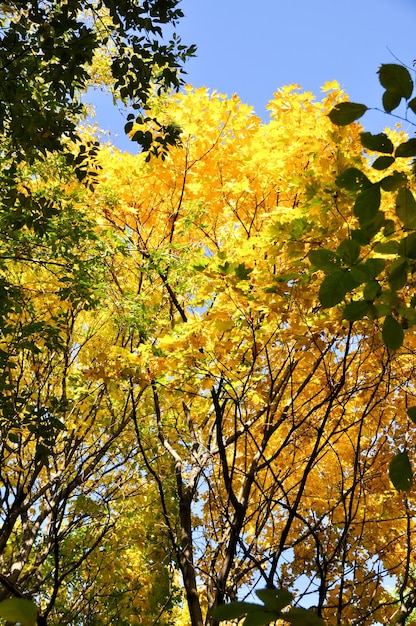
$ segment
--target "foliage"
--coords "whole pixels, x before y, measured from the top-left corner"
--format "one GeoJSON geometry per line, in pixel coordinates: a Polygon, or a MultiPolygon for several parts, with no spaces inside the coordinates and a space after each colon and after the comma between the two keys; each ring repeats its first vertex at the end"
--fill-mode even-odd
{"type": "MultiPolygon", "coordinates": [[[[394,351],[400,349],[403,344],[406,330],[412,329],[416,321],[416,299],[413,293],[416,230],[416,201],[414,195],[414,158],[416,154],[416,139],[400,135],[394,143],[385,132],[377,134],[361,132],[361,143],[372,166],[368,177],[363,169],[351,168],[344,171],[336,178],[339,188],[349,195],[352,200],[358,228],[352,229],[336,251],[322,248],[311,252],[309,256],[311,263],[326,274],[319,291],[321,306],[330,307],[343,303],[344,318],[351,322],[367,319],[371,321],[383,320],[381,331],[382,340],[388,349],[394,351]],[[383,199],[385,195],[392,196],[388,210],[384,210],[383,199]]],[[[408,116],[416,114],[416,97],[412,98],[414,85],[410,72],[403,65],[387,64],[381,66],[378,73],[380,82],[385,90],[382,99],[384,112],[391,114],[405,100],[405,111],[401,119],[407,123],[414,124],[408,116]]],[[[413,474],[408,453],[405,449],[397,453],[390,463],[389,474],[391,480],[397,489],[407,491],[413,485],[413,474]]],[[[366,105],[344,102],[336,105],[328,115],[334,124],[344,126],[361,117],[368,109],[366,105]]]]}
{"type": "MultiPolygon", "coordinates": [[[[358,124],[334,126],[328,114],[336,107],[342,117],[346,97],[335,82],[325,86],[322,102],[292,86],[277,91],[269,105],[272,120],[264,125],[239,98],[188,88],[129,126],[130,133],[156,131],[153,120],[180,130],[180,140],[162,160],[121,153],[109,146],[99,149],[95,189],[81,184],[60,158],[18,166],[21,196],[35,196],[46,207],[51,196],[61,209],[47,216],[47,229],[27,211],[22,225],[19,211],[4,216],[10,235],[3,240],[2,285],[13,294],[3,309],[2,357],[5,364],[1,472],[3,507],[0,552],[6,585],[33,598],[47,623],[176,623],[215,626],[219,619],[246,616],[246,625],[277,618],[293,623],[391,623],[414,609],[415,536],[411,454],[415,441],[414,336],[404,328],[394,298],[411,298],[392,255],[402,256],[402,242],[393,255],[376,247],[400,239],[403,208],[396,209],[399,190],[414,194],[410,160],[399,156],[408,142],[399,129],[377,136],[362,134],[358,124]],[[380,172],[363,153],[364,143],[395,159],[392,179],[377,186],[380,172]],[[264,606],[243,600],[236,604],[238,592],[256,592],[264,606]],[[372,300],[379,314],[369,325],[362,307],[372,300]],[[183,598],[177,587],[177,572],[182,576],[183,598]],[[376,230],[377,214],[383,212],[383,226],[376,230]]],[[[397,86],[383,78],[397,99],[397,86]]]]}
{"type": "Polygon", "coordinates": [[[12,598],[2,601],[0,604],[0,617],[14,623],[18,622],[24,626],[35,626],[37,619],[37,609],[33,601],[23,598],[12,598]]]}
{"type": "MultiPolygon", "coordinates": [[[[324,247],[310,252],[309,258],[312,264],[327,274],[318,292],[322,306],[330,307],[343,303],[344,318],[351,322],[367,318],[371,320],[383,320],[382,331],[383,342],[391,350],[397,350],[403,345],[405,329],[413,327],[416,320],[415,306],[416,302],[412,292],[415,254],[416,202],[413,193],[414,175],[410,159],[416,156],[416,140],[400,134],[390,138],[385,132],[377,134],[360,132],[361,143],[368,156],[372,169],[352,167],[341,172],[336,180],[340,191],[351,199],[357,224],[334,252],[324,247]],[[389,196],[388,204],[384,202],[384,196],[389,196]]],[[[414,86],[409,72],[403,65],[388,64],[380,66],[379,75],[380,82],[385,90],[382,99],[385,113],[391,113],[405,100],[406,111],[403,120],[410,122],[407,115],[416,113],[416,98],[412,98],[414,86]]],[[[349,124],[363,115],[369,109],[365,105],[343,102],[337,104],[328,115],[333,123],[342,126],[349,124]]]]}
{"type": "Polygon", "coordinates": [[[290,623],[294,626],[323,626],[323,621],[311,611],[299,608],[287,608],[294,598],[292,594],[285,590],[262,589],[255,593],[263,603],[263,606],[257,604],[245,602],[234,602],[226,605],[222,605],[215,610],[215,616],[221,620],[229,620],[246,616],[244,622],[244,626],[262,626],[278,620],[290,623]]]}
{"type": "Polygon", "coordinates": [[[181,64],[195,49],[183,46],[176,35],[166,43],[162,40],[166,26],[174,27],[182,15],[177,0],[148,0],[144,3],[120,2],[112,0],[96,1],[79,0],[43,2],[36,0],[32,2],[1,2],[0,79],[2,86],[0,101],[0,133],[7,138],[7,150],[14,160],[31,162],[41,154],[64,150],[64,139],[77,139],[76,125],[83,110],[80,96],[87,88],[91,78],[90,68],[94,68],[94,57],[107,47],[111,49],[110,72],[113,83],[121,98],[133,101],[136,107],[143,106],[154,90],[165,91],[179,86],[180,80],[178,73],[181,64]]]}
{"type": "MultiPolygon", "coordinates": [[[[147,162],[145,157],[102,150],[100,182],[96,188],[101,220],[126,240],[127,255],[113,262],[118,315],[108,320],[107,334],[91,345],[89,375],[95,380],[116,380],[121,393],[130,398],[137,439],[148,474],[158,491],[166,527],[176,564],[182,575],[192,625],[215,624],[215,608],[236,597],[237,589],[251,590],[260,586],[294,589],[297,603],[316,604],[317,617],[342,623],[388,622],[396,612],[397,598],[389,592],[390,580],[395,580],[401,601],[411,603],[413,584],[414,503],[407,472],[397,481],[398,469],[388,465],[398,447],[405,457],[415,442],[406,411],[414,406],[413,335],[395,352],[384,344],[380,327],[346,319],[336,307],[323,308],[318,296],[323,271],[334,275],[328,293],[340,286],[345,298],[344,274],[354,288],[357,279],[352,271],[364,246],[358,242],[343,243],[358,221],[351,210],[351,193],[341,192],[334,179],[353,168],[371,180],[372,170],[363,153],[359,126],[334,128],[327,114],[346,97],[335,84],[329,84],[321,103],[291,87],[280,90],[270,104],[272,120],[265,125],[237,99],[192,89],[167,101],[162,122],[176,124],[182,129],[181,146],[173,147],[165,160],[147,162]],[[165,505],[174,497],[178,516],[174,518],[165,505]]],[[[378,260],[370,255],[359,262],[359,272],[375,281],[381,271],[378,260]]],[[[389,195],[382,199],[385,212],[394,216],[394,204],[389,195]]],[[[399,131],[388,134],[392,144],[404,143],[399,131]]],[[[401,172],[407,177],[410,165],[403,160],[401,172]]]]}
{"type": "MultiPolygon", "coordinates": [[[[171,574],[163,527],[157,524],[158,507],[153,490],[149,487],[134,439],[128,403],[109,392],[110,382],[94,384],[85,377],[80,365],[84,353],[97,334],[103,331],[109,303],[102,298],[111,291],[112,259],[115,254],[124,255],[124,242],[98,224],[87,205],[94,198],[59,159],[23,169],[22,178],[29,191],[58,205],[60,213],[50,216],[46,233],[38,234],[25,227],[16,230],[13,237],[2,239],[2,283],[11,285],[14,293],[3,310],[1,342],[2,374],[0,470],[0,557],[3,589],[0,598],[12,594],[18,598],[23,592],[37,601],[43,623],[98,623],[121,623],[137,623],[138,606],[145,607],[149,625],[165,607],[168,614],[172,603],[171,574]],[[149,584],[148,574],[153,574],[158,584],[149,584]]],[[[0,604],[5,609],[15,611],[16,605],[0,604]]]]}
{"type": "MultiPolygon", "coordinates": [[[[85,134],[81,137],[78,126],[85,113],[82,98],[90,84],[97,84],[98,68],[104,64],[107,68],[107,76],[117,96],[141,111],[155,92],[164,93],[181,85],[180,71],[182,64],[194,51],[194,47],[184,47],[175,33],[167,43],[164,38],[166,28],[175,28],[182,15],[177,0],[147,0],[143,3],[93,0],[53,0],[49,2],[35,0],[31,2],[0,2],[0,133],[2,148],[0,159],[0,182],[2,190],[0,202],[0,220],[4,239],[13,241],[18,230],[26,227],[36,235],[43,235],[54,226],[51,218],[60,212],[60,198],[35,193],[22,177],[22,170],[29,166],[39,167],[58,156],[71,166],[79,180],[92,188],[96,175],[98,142],[85,134]]],[[[155,152],[164,154],[165,149],[176,141],[177,133],[173,128],[159,125],[155,152]]],[[[3,316],[19,304],[12,284],[0,282],[3,316]]],[[[152,141],[147,138],[145,148],[149,149],[152,141]]]]}

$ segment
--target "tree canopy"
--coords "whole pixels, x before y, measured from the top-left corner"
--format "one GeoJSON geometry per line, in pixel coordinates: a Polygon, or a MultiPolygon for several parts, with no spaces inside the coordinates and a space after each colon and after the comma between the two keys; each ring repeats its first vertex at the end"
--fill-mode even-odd
{"type": "MultiPolygon", "coordinates": [[[[379,254],[349,236],[363,226],[354,208],[357,191],[339,184],[353,169],[374,182],[380,174],[363,151],[362,128],[357,123],[334,126],[328,115],[348,99],[336,83],[326,84],[321,101],[291,85],[277,91],[269,105],[271,120],[265,124],[240,99],[189,87],[158,105],[158,123],[181,128],[180,144],[171,147],[164,160],[122,153],[107,145],[99,149],[95,188],[82,185],[66,163],[58,159],[21,168],[26,194],[59,199],[60,211],[50,216],[45,234],[22,227],[3,270],[4,281],[20,296],[8,310],[1,343],[4,372],[2,486],[4,509],[2,558],[5,582],[34,598],[48,623],[151,623],[218,624],[217,607],[262,588],[263,620],[291,605],[288,622],[316,624],[405,623],[414,607],[414,506],[410,464],[414,441],[414,339],[410,325],[396,350],[386,341],[383,318],[344,315],[361,274],[365,285],[377,282],[382,290],[390,283],[379,254]],[[328,288],[325,276],[343,272],[328,288]]],[[[400,233],[402,218],[393,194],[380,194],[380,208],[400,233]]],[[[404,177],[410,194],[414,186],[409,160],[391,162],[384,174],[404,177]]],[[[132,135],[155,130],[152,111],[130,125],[132,135]]],[[[401,129],[386,131],[384,143],[397,151],[408,142],[401,129]]],[[[409,286],[396,287],[397,297],[406,297],[409,286]]],[[[231,604],[224,617],[240,615],[231,604]]]]}
{"type": "Polygon", "coordinates": [[[155,90],[160,92],[179,87],[181,80],[179,71],[184,60],[195,48],[183,46],[176,35],[166,42],[165,28],[173,29],[182,15],[177,0],[147,0],[142,3],[107,0],[53,0],[49,2],[34,0],[30,2],[13,1],[0,3],[0,83],[0,131],[4,137],[2,150],[8,149],[15,160],[31,161],[47,152],[64,149],[66,139],[78,139],[76,126],[83,111],[81,96],[90,85],[106,79],[119,98],[131,102],[135,108],[141,109],[155,90]]]}

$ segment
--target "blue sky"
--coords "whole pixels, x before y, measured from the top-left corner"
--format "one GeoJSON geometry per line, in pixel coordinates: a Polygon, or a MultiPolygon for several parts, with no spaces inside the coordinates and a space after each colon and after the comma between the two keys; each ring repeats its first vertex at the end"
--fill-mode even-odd
{"type": "MultiPolygon", "coordinates": [[[[229,95],[236,93],[245,102],[253,106],[259,116],[267,120],[266,104],[278,88],[284,85],[295,83],[319,97],[321,86],[327,81],[337,79],[353,101],[378,106],[382,92],[376,73],[380,63],[396,63],[394,56],[410,66],[416,57],[416,0],[255,0],[182,0],[181,7],[186,16],[176,28],[184,43],[198,45],[197,57],[188,61],[186,81],[197,87],[204,86],[229,95]]],[[[97,114],[96,120],[101,128],[112,131],[112,140],[119,148],[136,150],[123,135],[123,116],[98,94],[90,98],[96,106],[97,114]]],[[[383,118],[375,122],[367,116],[362,120],[368,127],[374,124],[381,130],[389,121],[383,118]]]]}

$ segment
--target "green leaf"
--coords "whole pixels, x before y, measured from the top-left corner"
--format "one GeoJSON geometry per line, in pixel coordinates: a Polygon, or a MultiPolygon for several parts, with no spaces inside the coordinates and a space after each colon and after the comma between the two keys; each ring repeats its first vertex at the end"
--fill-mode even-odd
{"type": "Polygon", "coordinates": [[[243,626],[264,626],[276,621],[280,617],[279,614],[274,613],[260,607],[255,611],[248,613],[243,626]]]}
{"type": "Polygon", "coordinates": [[[363,264],[360,265],[366,273],[368,277],[372,279],[379,275],[383,271],[385,267],[385,263],[384,259],[378,258],[371,258],[366,260],[363,264]]]}
{"type": "Polygon", "coordinates": [[[324,626],[324,620],[311,610],[306,609],[299,607],[294,607],[287,612],[284,616],[284,620],[290,623],[294,626],[324,626]]]}
{"type": "Polygon", "coordinates": [[[392,142],[386,134],[382,133],[374,135],[369,132],[364,132],[360,133],[361,143],[363,147],[370,150],[388,154],[390,154],[394,151],[394,146],[392,142]]]}
{"type": "Polygon", "coordinates": [[[398,297],[396,291],[388,289],[384,289],[381,293],[377,299],[381,302],[387,303],[390,307],[389,311],[388,311],[383,315],[387,315],[390,314],[393,307],[397,307],[399,302],[398,297]]]}
{"type": "Polygon", "coordinates": [[[377,243],[374,249],[377,253],[388,255],[396,255],[398,254],[399,246],[399,242],[395,240],[390,240],[392,241],[377,243]]]}
{"type": "Polygon", "coordinates": [[[410,190],[406,187],[402,187],[397,193],[396,202],[396,212],[397,216],[401,221],[406,228],[411,229],[416,229],[416,202],[410,190]]]}
{"type": "Polygon", "coordinates": [[[19,623],[23,626],[35,626],[37,621],[38,610],[34,602],[30,600],[22,598],[11,598],[0,602],[0,617],[7,621],[15,623],[19,623]]]}
{"type": "Polygon", "coordinates": [[[309,252],[308,256],[309,260],[313,266],[328,273],[330,273],[336,270],[340,269],[340,264],[339,260],[334,252],[330,250],[321,248],[322,249],[313,250],[309,252]]]}
{"type": "Polygon", "coordinates": [[[411,157],[416,156],[416,137],[402,143],[396,148],[395,155],[397,157],[411,157]]]}
{"type": "Polygon", "coordinates": [[[370,304],[365,301],[355,301],[350,303],[344,308],[343,315],[344,319],[348,321],[353,322],[364,318],[368,313],[370,308],[370,304]]]}
{"type": "Polygon", "coordinates": [[[416,406],[412,406],[407,408],[407,414],[409,418],[412,422],[416,424],[416,406]]]}
{"type": "Polygon", "coordinates": [[[374,280],[372,280],[366,284],[364,288],[363,293],[364,300],[371,301],[372,301],[379,295],[381,291],[381,287],[378,281],[374,280]]]}
{"type": "Polygon", "coordinates": [[[416,310],[410,306],[402,305],[398,307],[398,313],[403,319],[403,328],[407,328],[409,325],[413,326],[416,322],[416,310]]]}
{"type": "Polygon", "coordinates": [[[261,609],[261,605],[245,602],[232,602],[227,604],[223,604],[214,609],[213,614],[214,618],[218,620],[226,620],[235,619],[241,617],[245,615],[249,612],[254,610],[261,609]]]}
{"type": "Polygon", "coordinates": [[[416,259],[416,233],[414,232],[408,236],[402,239],[398,248],[398,254],[403,257],[414,260],[416,259]]]}
{"type": "Polygon", "coordinates": [[[371,182],[363,172],[357,168],[348,168],[341,173],[336,179],[336,184],[341,188],[351,191],[357,191],[362,188],[371,186],[373,184],[371,182]]]}
{"type": "Polygon", "coordinates": [[[381,188],[385,191],[394,191],[407,184],[408,179],[404,173],[400,172],[394,172],[394,173],[382,179],[380,183],[381,188]]]}
{"type": "Polygon", "coordinates": [[[291,603],[293,599],[293,595],[285,589],[263,589],[255,592],[258,597],[264,604],[267,608],[276,611],[280,611],[291,603]]]}
{"type": "Polygon", "coordinates": [[[408,102],[408,106],[412,111],[414,113],[416,113],[416,97],[412,99],[408,102]]]}
{"type": "Polygon", "coordinates": [[[249,276],[251,272],[252,273],[253,269],[248,267],[246,267],[245,263],[239,263],[235,269],[235,273],[238,280],[242,281],[249,280],[249,276]]]}
{"type": "Polygon", "coordinates": [[[233,264],[227,261],[224,261],[226,262],[222,265],[218,264],[218,269],[221,274],[228,275],[232,273],[233,273],[234,269],[235,269],[233,264]]]}
{"type": "Polygon", "coordinates": [[[397,94],[407,100],[411,97],[413,89],[413,82],[410,73],[403,65],[393,64],[383,64],[378,71],[380,83],[388,92],[397,94]]]}
{"type": "Polygon", "coordinates": [[[385,317],[391,314],[392,310],[391,306],[387,304],[378,304],[374,305],[374,317],[378,319],[381,318],[385,317]]]}
{"type": "Polygon", "coordinates": [[[330,308],[340,303],[344,298],[346,294],[360,284],[360,282],[354,279],[349,271],[339,270],[325,277],[325,278],[321,284],[319,291],[319,300],[324,308],[330,308]]]}
{"type": "Polygon", "coordinates": [[[369,242],[367,235],[363,230],[359,229],[355,229],[351,231],[351,238],[361,245],[367,245],[369,242]]]}
{"type": "Polygon", "coordinates": [[[407,281],[408,271],[408,264],[405,258],[399,258],[391,263],[390,272],[388,278],[388,283],[392,290],[396,291],[403,288],[407,281]]]}
{"type": "Polygon", "coordinates": [[[385,91],[382,97],[383,106],[386,112],[389,113],[399,106],[401,101],[401,96],[393,92],[385,91]]]}
{"type": "Polygon", "coordinates": [[[356,103],[348,102],[344,102],[336,105],[329,114],[329,117],[332,122],[333,123],[339,126],[347,125],[358,119],[363,116],[368,109],[366,105],[356,103]]]}
{"type": "Polygon", "coordinates": [[[359,219],[361,225],[372,222],[376,218],[381,202],[381,194],[379,184],[374,184],[362,190],[357,197],[354,206],[354,213],[359,219]]]}
{"type": "Polygon", "coordinates": [[[383,231],[384,237],[388,237],[395,233],[396,227],[394,220],[390,219],[386,219],[384,223],[383,231]]]}
{"type": "Polygon", "coordinates": [[[346,265],[351,266],[358,260],[360,253],[361,248],[358,242],[352,239],[346,239],[339,245],[336,252],[339,257],[343,260],[346,265]]]}
{"type": "Polygon", "coordinates": [[[379,156],[372,164],[372,168],[380,171],[386,169],[392,165],[395,161],[395,158],[391,156],[379,156]]]}
{"type": "Polygon", "coordinates": [[[402,327],[397,320],[390,315],[385,318],[382,329],[382,338],[384,343],[389,349],[394,350],[398,350],[402,346],[404,338],[404,332],[402,327]]]}
{"type": "Polygon", "coordinates": [[[367,269],[363,263],[361,263],[351,268],[351,275],[353,278],[357,283],[358,284],[367,283],[370,278],[371,278],[368,273],[367,269]]]}
{"type": "Polygon", "coordinates": [[[413,484],[413,474],[409,458],[407,452],[400,452],[395,455],[390,462],[389,467],[389,477],[395,488],[399,491],[409,491],[413,484]]]}

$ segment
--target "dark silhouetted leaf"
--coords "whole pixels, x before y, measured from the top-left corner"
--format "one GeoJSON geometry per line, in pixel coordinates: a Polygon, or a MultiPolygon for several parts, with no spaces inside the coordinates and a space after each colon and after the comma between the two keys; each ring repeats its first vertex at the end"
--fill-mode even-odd
{"type": "Polygon", "coordinates": [[[395,64],[383,64],[380,68],[378,72],[381,85],[389,92],[397,94],[407,100],[411,97],[413,89],[413,82],[409,72],[403,65],[395,64]]]}
{"type": "Polygon", "coordinates": [[[319,291],[319,300],[324,308],[329,308],[338,304],[343,300],[346,294],[360,284],[360,282],[354,279],[351,273],[347,271],[339,270],[326,277],[321,284],[319,291]]]}
{"type": "Polygon", "coordinates": [[[381,254],[391,255],[395,255],[398,253],[399,247],[399,242],[395,240],[390,240],[392,241],[377,243],[374,249],[377,252],[381,254]]]}
{"type": "Polygon", "coordinates": [[[399,94],[389,91],[385,91],[382,97],[382,101],[385,111],[389,113],[399,106],[402,98],[399,94]]]}
{"type": "Polygon", "coordinates": [[[372,164],[372,168],[380,171],[386,169],[392,165],[395,161],[395,158],[391,156],[379,156],[372,164]]]}
{"type": "Polygon", "coordinates": [[[369,303],[365,301],[355,301],[350,303],[344,308],[343,315],[344,319],[348,321],[353,322],[364,318],[368,314],[370,307],[369,303]]]}
{"type": "Polygon", "coordinates": [[[408,103],[408,107],[413,111],[411,112],[416,113],[416,98],[412,98],[408,103]]]}
{"type": "Polygon", "coordinates": [[[363,293],[363,296],[365,300],[370,301],[374,300],[380,293],[381,291],[381,287],[377,280],[372,280],[365,285],[363,293]]]}
{"type": "Polygon", "coordinates": [[[351,238],[361,245],[367,245],[370,241],[367,236],[367,235],[363,230],[359,229],[355,229],[351,231],[351,238]]]}
{"type": "Polygon", "coordinates": [[[341,173],[336,179],[336,184],[341,188],[351,191],[357,191],[362,188],[371,186],[373,184],[371,182],[363,172],[357,168],[348,168],[341,173]]]}
{"type": "Polygon", "coordinates": [[[328,273],[335,271],[340,269],[340,262],[335,253],[329,250],[321,248],[322,249],[313,250],[309,252],[308,257],[312,265],[318,269],[322,270],[328,273]]]}
{"type": "Polygon", "coordinates": [[[406,284],[408,272],[408,266],[407,262],[405,258],[399,258],[393,262],[390,268],[390,273],[388,279],[388,283],[392,290],[396,291],[404,287],[405,283],[406,284]]]}
{"type": "Polygon", "coordinates": [[[416,424],[416,406],[412,406],[407,408],[407,414],[409,418],[412,422],[416,424]]]}
{"type": "Polygon", "coordinates": [[[416,202],[410,190],[406,187],[402,187],[397,193],[396,202],[396,213],[398,217],[406,228],[411,229],[416,229],[416,202]]]}
{"type": "Polygon", "coordinates": [[[264,607],[253,603],[243,602],[231,602],[233,603],[223,604],[217,607],[213,612],[214,617],[219,620],[226,620],[235,619],[241,617],[245,615],[250,611],[261,609],[264,607]]]}
{"type": "Polygon", "coordinates": [[[376,134],[374,135],[369,132],[360,133],[361,141],[362,146],[367,149],[383,153],[390,154],[393,152],[394,148],[393,143],[385,133],[376,134]]]}
{"type": "Polygon", "coordinates": [[[266,626],[272,622],[274,622],[278,619],[279,615],[276,614],[260,607],[255,611],[249,612],[244,622],[244,626],[266,626]]]}
{"type": "Polygon", "coordinates": [[[380,274],[384,270],[385,264],[384,259],[376,258],[371,258],[366,260],[363,264],[364,270],[367,274],[369,278],[374,278],[380,274]]]}
{"type": "Polygon", "coordinates": [[[383,190],[388,191],[394,191],[407,184],[408,179],[404,173],[400,172],[394,172],[394,173],[386,177],[380,181],[380,185],[383,190]]]}
{"type": "Polygon", "coordinates": [[[408,258],[413,260],[416,259],[416,233],[412,233],[403,239],[402,240],[398,248],[398,253],[400,256],[408,258]]]}
{"type": "Polygon", "coordinates": [[[285,589],[265,589],[261,590],[258,590],[255,592],[258,597],[264,604],[268,608],[276,611],[280,611],[291,603],[293,599],[293,595],[285,589]]]}
{"type": "Polygon", "coordinates": [[[375,318],[382,318],[387,316],[391,314],[392,310],[392,307],[388,304],[378,304],[374,305],[374,314],[375,318]]]}
{"type": "Polygon", "coordinates": [[[38,610],[34,602],[28,599],[22,598],[11,598],[0,602],[0,617],[8,622],[19,623],[23,626],[35,626],[37,622],[37,618],[38,610]]]}
{"type": "Polygon", "coordinates": [[[396,148],[395,155],[397,157],[411,157],[416,156],[416,138],[413,138],[401,144],[396,148]]]}
{"type": "Polygon", "coordinates": [[[402,346],[404,338],[404,332],[402,327],[397,320],[390,315],[385,318],[382,329],[382,338],[384,343],[389,349],[394,350],[398,350],[402,346]]]}
{"type": "Polygon", "coordinates": [[[357,196],[354,206],[354,213],[359,218],[360,224],[366,224],[373,221],[376,217],[381,203],[381,194],[379,185],[374,184],[370,187],[364,188],[357,196]]]}
{"type": "Polygon", "coordinates": [[[395,233],[396,229],[396,225],[393,219],[386,219],[384,223],[383,232],[384,236],[388,237],[395,233]]]}
{"type": "Polygon", "coordinates": [[[313,611],[298,607],[294,607],[287,612],[284,616],[284,620],[288,622],[294,626],[324,626],[324,620],[315,613],[313,611]]]}
{"type": "Polygon", "coordinates": [[[335,124],[339,126],[347,125],[358,119],[363,116],[368,109],[366,105],[356,103],[348,102],[344,102],[336,105],[329,114],[331,121],[335,124]]]}
{"type": "Polygon", "coordinates": [[[410,490],[413,484],[413,474],[409,458],[407,452],[400,452],[393,457],[389,465],[389,477],[395,488],[399,491],[406,491],[410,490]]]}
{"type": "Polygon", "coordinates": [[[359,244],[356,240],[350,239],[346,239],[339,245],[336,252],[338,256],[343,260],[346,265],[351,266],[358,260],[360,253],[361,248],[359,244]]]}

